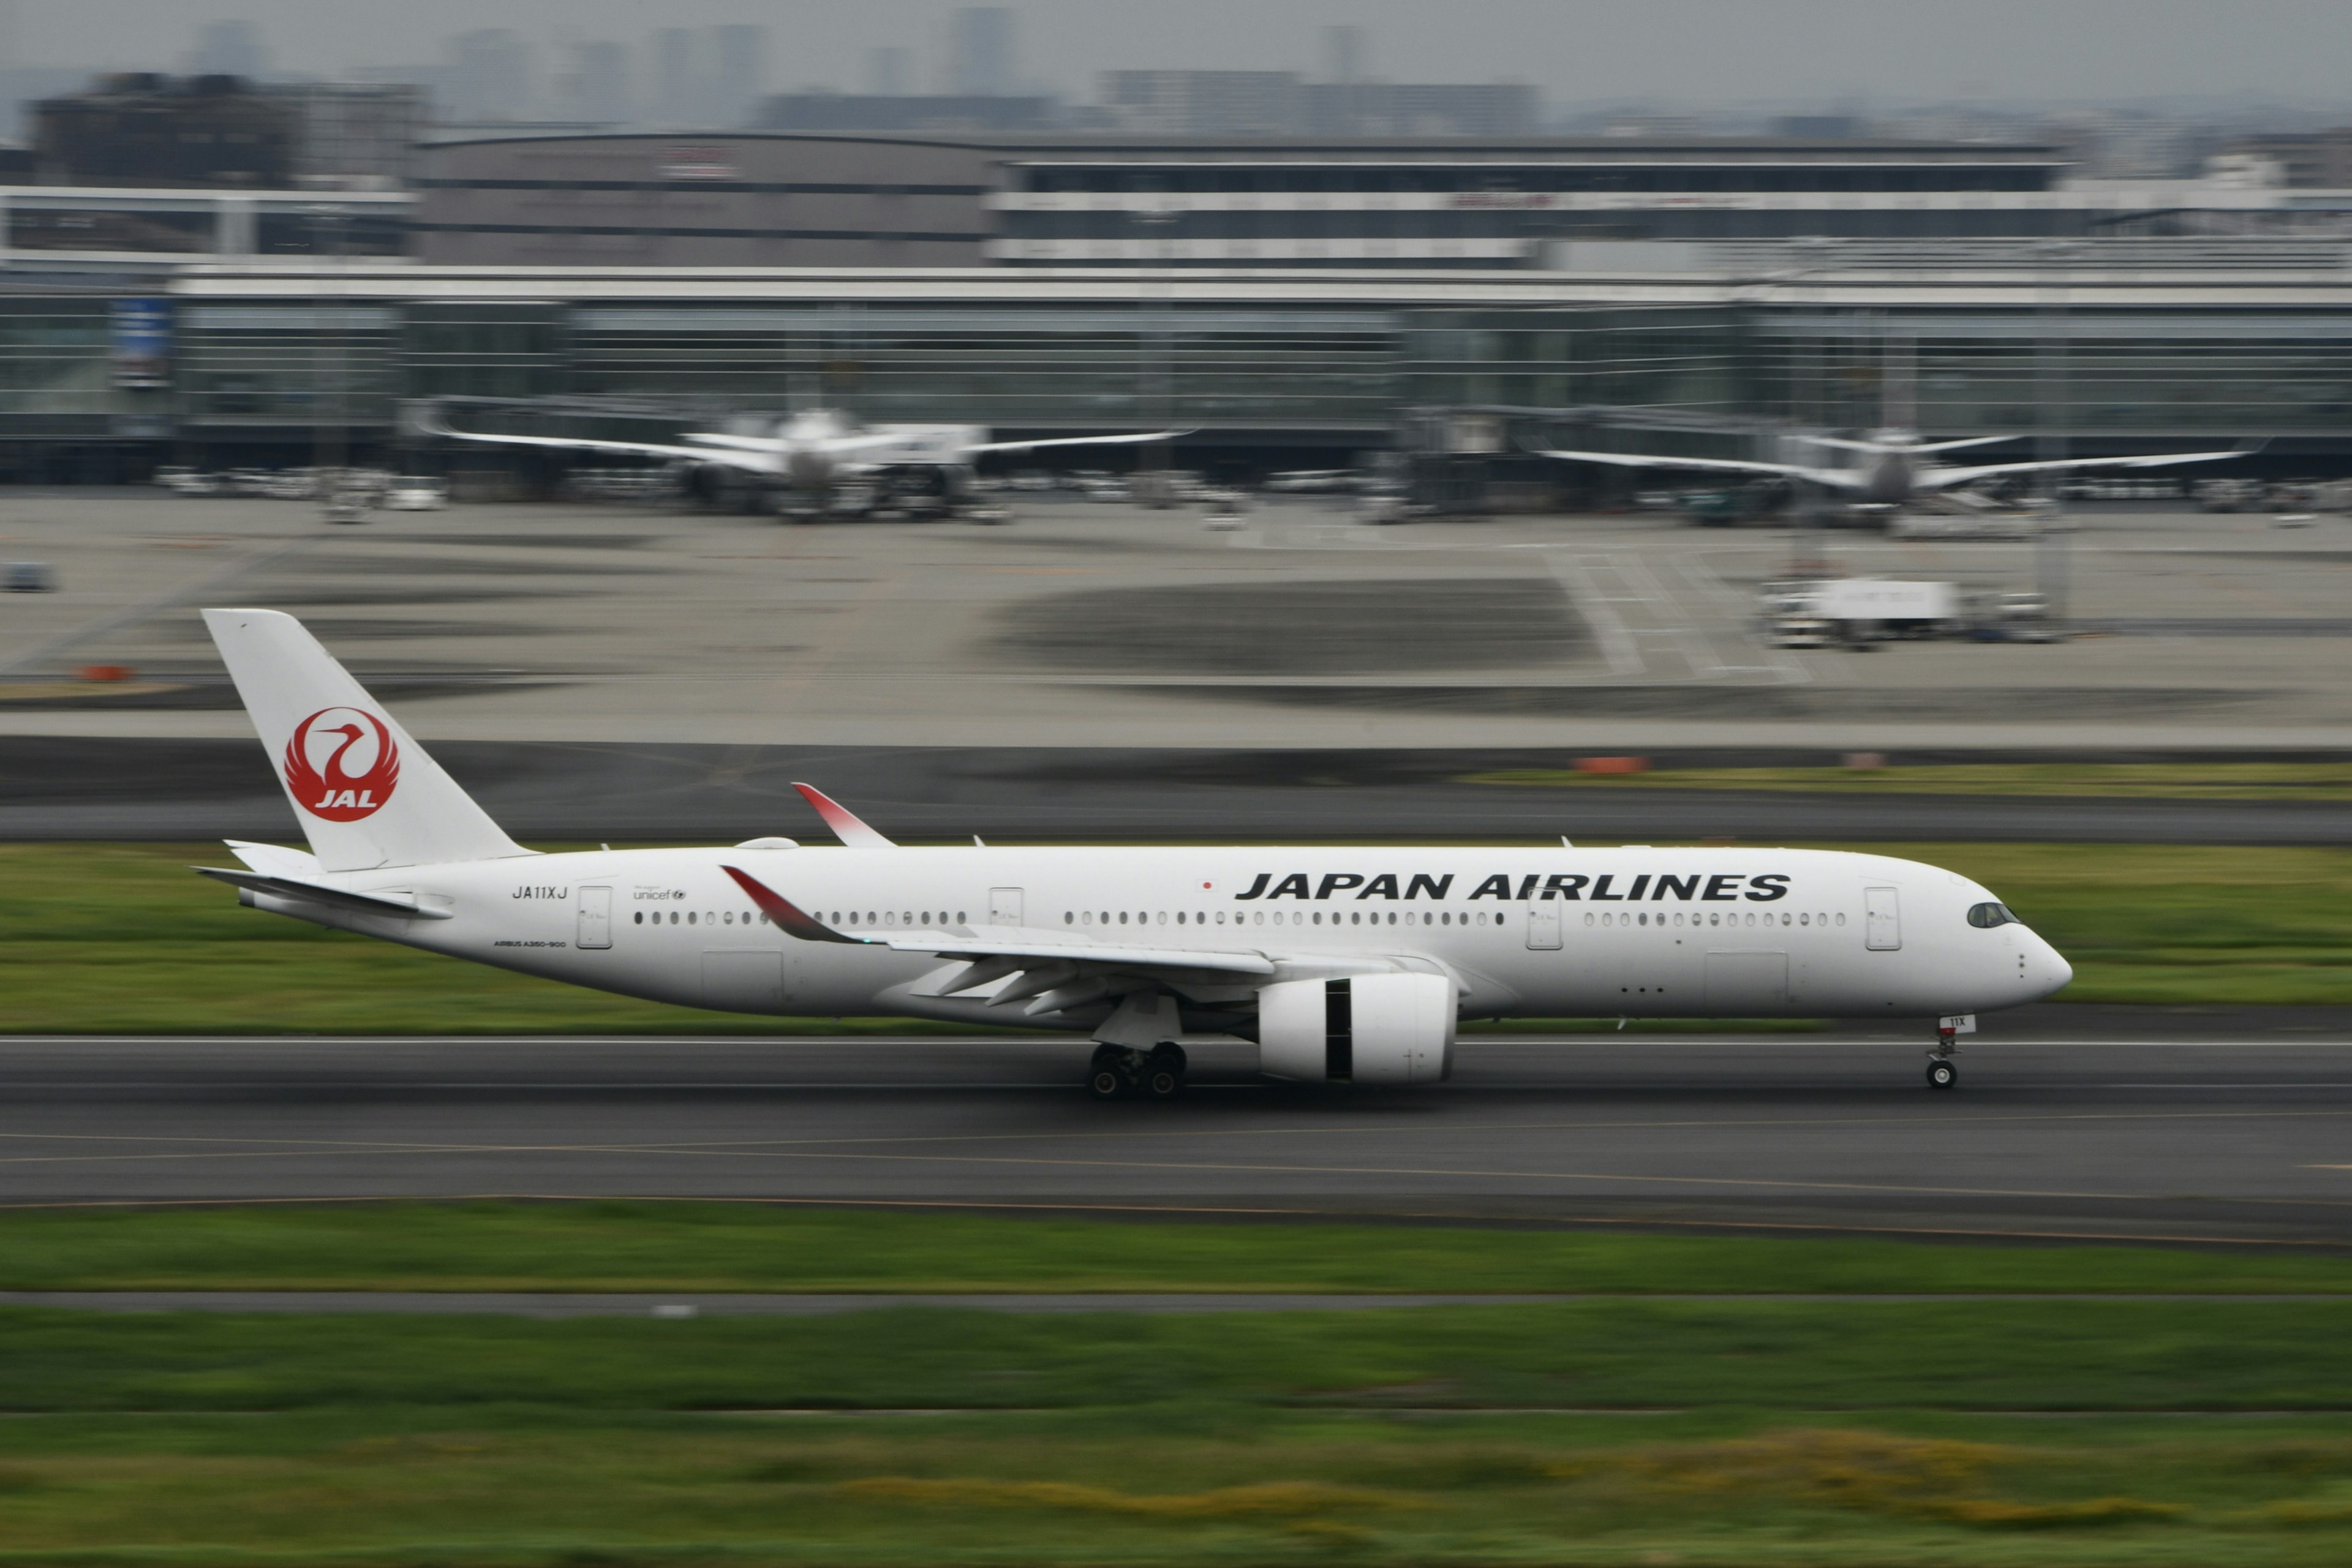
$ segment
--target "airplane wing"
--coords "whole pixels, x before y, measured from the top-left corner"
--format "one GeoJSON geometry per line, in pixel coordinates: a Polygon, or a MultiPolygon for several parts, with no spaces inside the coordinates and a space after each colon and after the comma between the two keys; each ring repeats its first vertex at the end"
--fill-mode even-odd
{"type": "Polygon", "coordinates": [[[774,454],[704,446],[672,445],[568,437],[554,437],[471,433],[440,426],[434,432],[464,441],[555,449],[613,453],[721,464],[752,472],[772,474],[780,471],[780,461],[774,454]]]}
{"type": "Polygon", "coordinates": [[[1752,460],[1699,458],[1572,450],[1539,449],[1535,455],[1564,460],[1590,462],[1626,468],[1730,472],[1803,479],[1832,489],[1860,489],[1867,480],[1865,475],[1841,469],[1752,460]]]}
{"type": "Polygon", "coordinates": [[[1911,452],[1918,454],[1932,454],[1977,447],[2011,442],[2022,438],[2014,434],[1957,439],[1919,445],[1910,448],[1911,452]]]}
{"type": "Polygon", "coordinates": [[[933,930],[846,933],[827,926],[739,868],[721,867],[780,929],[800,940],[883,947],[894,951],[966,960],[965,968],[929,989],[928,995],[949,996],[994,984],[1000,987],[987,999],[992,1006],[1026,1001],[1024,1016],[1034,1016],[1101,1000],[1111,993],[1102,980],[1112,973],[1152,972],[1165,978],[1187,973],[1197,983],[1216,984],[1221,976],[1270,976],[1277,971],[1275,962],[1261,952],[1168,949],[1075,941],[1044,942],[1035,931],[987,929],[969,933],[933,930]]]}
{"type": "Polygon", "coordinates": [[[1050,447],[1143,444],[1174,439],[1193,433],[1190,430],[1160,431],[1080,437],[1048,438],[1026,441],[982,443],[965,447],[966,454],[1021,452],[1050,447]]]}
{"type": "Polygon", "coordinates": [[[2101,468],[2141,468],[2222,460],[2248,456],[2259,448],[2241,447],[2228,450],[2113,458],[2074,458],[1927,469],[1916,476],[1915,487],[1921,491],[1944,489],[1990,478],[2022,473],[2101,468]]]}
{"type": "Polygon", "coordinates": [[[795,783],[793,786],[818,814],[831,830],[849,847],[896,847],[895,843],[825,795],[809,784],[795,783]]]}
{"type": "Polygon", "coordinates": [[[719,433],[694,432],[687,435],[683,439],[698,447],[705,446],[727,449],[761,452],[782,452],[787,444],[781,438],[773,437],[747,437],[719,433]]]}

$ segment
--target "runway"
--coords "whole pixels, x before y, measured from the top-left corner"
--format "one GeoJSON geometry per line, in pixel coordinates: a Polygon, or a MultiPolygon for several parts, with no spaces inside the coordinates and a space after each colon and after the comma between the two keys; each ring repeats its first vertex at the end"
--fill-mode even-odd
{"type": "Polygon", "coordinates": [[[2000,1022],[1968,1042],[1958,1093],[1925,1090],[1919,1039],[1892,1035],[1473,1037],[1461,1046],[1454,1081],[1425,1093],[1340,1092],[1259,1080],[1246,1046],[1201,1042],[1191,1094],[1174,1106],[1091,1103],[1077,1089],[1085,1042],[999,1038],[325,1039],[235,1040],[22,1038],[0,1042],[0,1203],[15,1205],[478,1196],[633,1196],[1276,1219],[1309,1216],[2032,1237],[2162,1238],[2228,1245],[2352,1244],[2352,1035],[2336,1017],[2299,1034],[2211,1025],[2193,1032],[2068,1030],[2055,1007],[2000,1022]]]}

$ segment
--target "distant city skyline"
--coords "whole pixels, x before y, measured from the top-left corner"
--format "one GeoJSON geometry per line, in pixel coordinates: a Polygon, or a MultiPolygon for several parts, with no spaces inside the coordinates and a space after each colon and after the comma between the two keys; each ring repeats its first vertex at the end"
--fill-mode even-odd
{"type": "Polygon", "coordinates": [[[447,60],[447,41],[461,34],[507,29],[529,47],[547,78],[577,68],[562,57],[583,40],[611,40],[638,50],[662,27],[764,26],[772,41],[766,89],[860,88],[882,76],[924,88],[974,77],[1087,100],[1104,70],[1165,68],[1286,69],[1322,79],[1337,58],[1367,60],[1370,76],[1423,81],[1525,81],[1556,106],[1654,100],[1663,105],[1828,103],[1865,112],[1921,101],[2103,102],[2172,98],[2345,101],[2341,60],[2352,57],[2352,7],[2336,0],[1191,0],[1181,8],[1140,0],[1028,0],[1006,6],[1006,25],[956,23],[950,0],[880,0],[817,11],[738,0],[670,0],[654,25],[634,0],[408,0],[399,7],[338,0],[32,0],[14,10],[14,48],[5,68],[173,68],[197,52],[207,26],[251,21],[259,50],[277,71],[381,78],[388,68],[447,60]],[[993,57],[998,37],[1018,40],[1008,62],[993,57]]]}

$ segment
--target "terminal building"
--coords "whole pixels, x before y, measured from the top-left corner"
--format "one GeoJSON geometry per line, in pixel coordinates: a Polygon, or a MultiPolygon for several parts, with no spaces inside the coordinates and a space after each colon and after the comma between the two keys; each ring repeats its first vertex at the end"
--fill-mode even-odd
{"type": "Polygon", "coordinates": [[[871,419],[941,420],[1042,435],[1181,425],[1197,460],[1242,466],[1335,467],[1389,442],[1413,409],[1442,406],[1620,407],[1865,426],[1884,416],[1885,366],[1909,366],[1920,426],[1946,437],[2027,432],[2047,421],[2117,450],[2260,437],[2273,466],[2352,461],[2352,193],[2250,181],[2080,182],[2048,149],[1791,139],[1731,142],[1098,139],[733,133],[477,137],[424,147],[409,190],[21,186],[0,189],[0,476],[56,480],[129,477],[160,463],[300,464],[325,425],[352,450],[410,461],[403,406],[424,399],[528,400],[576,428],[605,419],[657,435],[698,421],[826,402],[871,419]]]}
{"type": "Polygon", "coordinates": [[[470,265],[628,262],[646,265],[866,266],[933,265],[1427,268],[1480,270],[1538,264],[1546,244],[1572,238],[1769,239],[1807,235],[1863,237],[2021,237],[2088,234],[2179,204],[2175,192],[2070,188],[2063,160],[2049,148],[1790,140],[1655,142],[1540,138],[1244,138],[741,134],[699,138],[630,135],[491,138],[431,147],[418,180],[412,254],[428,264],[470,265]]]}
{"type": "Polygon", "coordinates": [[[1688,247],[1677,269],[1610,265],[1598,247],[1570,269],[740,268],[432,267],[351,257],[188,264],[135,289],[100,274],[18,275],[0,294],[0,474],[47,481],[130,477],[157,463],[301,464],[325,424],[355,451],[406,462],[416,442],[403,405],[452,397],[544,405],[551,429],[663,435],[728,416],[824,403],[871,419],[978,422],[1012,434],[1085,434],[1165,422],[1188,428],[1189,460],[1236,468],[1338,466],[1386,444],[1414,408],[1496,405],[1561,409],[1631,408],[1860,426],[1885,416],[1890,365],[1915,385],[1917,424],[1936,437],[2028,433],[2050,418],[2084,450],[2128,451],[2261,438],[2271,468],[2316,476],[2352,465],[2352,268],[2342,243],[2123,240],[2074,246],[1939,247],[1932,267],[1878,247],[1688,247]]]}

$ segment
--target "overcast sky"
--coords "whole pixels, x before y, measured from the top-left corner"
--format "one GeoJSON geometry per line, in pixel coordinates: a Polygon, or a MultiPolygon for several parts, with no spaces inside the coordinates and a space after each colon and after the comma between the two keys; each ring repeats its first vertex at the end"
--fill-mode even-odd
{"type": "MultiPolygon", "coordinates": [[[[1862,107],[1928,99],[2105,100],[2163,95],[2241,95],[2325,104],[2352,97],[2352,0],[1017,0],[1023,73],[1067,93],[1087,95],[1095,70],[1120,65],[1317,69],[1323,27],[1354,22],[1369,29],[1374,75],[1397,80],[1528,80],[1558,106],[1653,97],[1679,103],[1849,100],[1862,107]]],[[[948,4],[933,0],[0,0],[0,44],[22,65],[173,68],[199,22],[241,16],[260,24],[278,68],[324,72],[437,58],[446,36],[471,27],[509,26],[543,43],[561,36],[639,39],[652,26],[748,21],[770,27],[769,85],[859,84],[867,50],[888,44],[912,47],[926,80],[937,63],[948,4]]]]}

